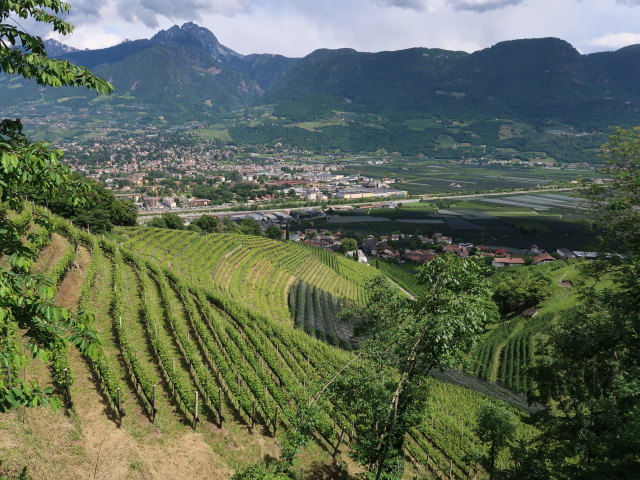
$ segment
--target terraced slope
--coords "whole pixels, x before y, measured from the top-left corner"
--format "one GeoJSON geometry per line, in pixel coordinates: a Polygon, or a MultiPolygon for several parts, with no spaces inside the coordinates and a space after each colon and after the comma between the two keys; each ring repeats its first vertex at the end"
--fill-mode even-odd
{"type": "MultiPolygon", "coordinates": [[[[56,386],[62,395],[69,395],[69,419],[56,415],[57,428],[71,431],[67,464],[80,465],[77,471],[63,473],[80,479],[94,476],[93,464],[122,478],[229,478],[233,470],[265,455],[277,455],[277,439],[288,426],[297,405],[305,405],[322,384],[353,358],[352,354],[317,340],[268,314],[245,307],[212,282],[202,282],[213,275],[197,263],[205,257],[191,252],[191,262],[172,254],[162,258],[136,254],[107,240],[95,238],[58,219],[55,233],[48,232],[38,267],[56,279],[60,303],[89,309],[102,340],[94,359],[82,358],[76,351],[60,351],[49,361],[50,373],[37,370],[37,363],[25,374],[56,386]],[[163,454],[169,466],[162,470],[163,454]]],[[[408,473],[430,478],[467,478],[471,465],[466,464],[465,453],[479,442],[471,430],[477,409],[492,400],[474,391],[432,380],[433,392],[427,419],[410,432],[406,453],[413,466],[408,473]]],[[[315,461],[331,462],[330,453],[339,448],[342,437],[348,444],[352,421],[320,397],[325,427],[316,432],[317,443],[308,455],[315,461]]],[[[30,447],[28,459],[8,456],[10,462],[26,462],[46,478],[58,478],[66,467],[54,461],[60,470],[49,474],[41,467],[46,451],[30,447]]],[[[249,240],[230,236],[222,254],[217,266],[237,253],[237,261],[253,255],[249,240]]],[[[295,270],[312,285],[322,282],[306,267],[316,259],[330,271],[337,272],[315,252],[300,248],[308,256],[299,259],[295,270]]],[[[19,428],[19,419],[11,417],[0,422],[0,431],[10,431],[16,442],[28,443],[32,437],[19,428]]],[[[186,251],[190,241],[207,245],[208,237],[189,238],[179,231],[180,243],[168,235],[161,241],[186,251]]],[[[273,259],[279,247],[255,238],[256,250],[270,249],[273,259]]],[[[166,235],[166,231],[142,230],[139,235],[166,235]]],[[[0,443],[0,453],[7,458],[4,443],[0,443]]],[[[523,425],[521,436],[531,434],[523,425]]]]}
{"type": "MultiPolygon", "coordinates": [[[[186,278],[212,288],[220,294],[226,295],[244,306],[264,312],[278,320],[290,320],[292,316],[289,306],[289,289],[300,281],[310,285],[329,298],[332,307],[342,300],[367,301],[367,293],[364,287],[367,280],[379,274],[372,267],[358,263],[322,249],[292,242],[280,242],[260,237],[232,234],[216,234],[204,236],[191,232],[163,229],[138,228],[120,230],[128,239],[124,245],[143,256],[148,256],[169,265],[186,278]]],[[[335,308],[330,307],[322,313],[325,317],[333,318],[335,308]]]]}

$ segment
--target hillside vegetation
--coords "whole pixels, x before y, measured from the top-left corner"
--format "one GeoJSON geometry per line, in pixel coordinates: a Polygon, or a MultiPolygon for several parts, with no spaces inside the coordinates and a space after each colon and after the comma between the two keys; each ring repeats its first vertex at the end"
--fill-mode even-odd
{"type": "MultiPolygon", "coordinates": [[[[127,239],[124,245],[140,254],[172,266],[182,277],[206,286],[248,308],[262,312],[276,320],[289,321],[292,317],[291,311],[297,312],[296,321],[309,333],[329,333],[329,328],[322,323],[338,324],[337,313],[341,301],[367,301],[366,281],[379,274],[375,269],[319,248],[291,242],[280,242],[261,237],[236,234],[213,234],[204,236],[191,232],[162,229],[137,228],[119,230],[127,239]],[[321,297],[322,301],[316,302],[321,297]]],[[[330,338],[346,343],[348,335],[332,331],[330,338]]]]}
{"type": "MultiPolygon", "coordinates": [[[[288,429],[298,407],[306,404],[324,380],[354,356],[316,340],[276,318],[250,310],[204,278],[210,278],[207,268],[196,277],[200,259],[174,256],[166,264],[88,234],[55,217],[55,231],[41,231],[40,257],[33,270],[53,277],[57,284],[56,300],[72,308],[85,308],[93,314],[94,325],[102,340],[93,359],[83,358],[73,349],[62,349],[48,363],[32,362],[23,375],[54,386],[62,396],[71,396],[67,417],[58,412],[46,418],[41,411],[4,414],[0,429],[10,434],[11,443],[0,445],[0,452],[10,465],[26,464],[38,478],[60,478],[61,472],[73,472],[81,478],[91,478],[90,464],[98,470],[114,467],[118,478],[205,478],[214,463],[218,478],[229,478],[232,471],[261,455],[278,453],[277,440],[288,429]],[[65,431],[60,449],[41,448],[45,433],[53,428],[65,431]],[[173,467],[164,471],[152,450],[173,454],[173,467]],[[181,445],[185,441],[199,453],[194,459],[181,445]],[[107,443],[114,452],[101,451],[107,443]]],[[[475,411],[492,400],[474,391],[434,381],[427,420],[410,431],[406,454],[415,471],[427,476],[465,478],[472,467],[464,455],[478,441],[474,433],[475,411]]],[[[315,432],[316,444],[309,453],[313,461],[302,459],[299,468],[310,469],[313,462],[330,461],[330,454],[347,449],[351,431],[350,420],[321,397],[322,427],[315,432]]],[[[264,239],[235,239],[252,253],[262,252],[264,239]]],[[[300,263],[314,262],[319,256],[312,250],[299,246],[300,263]]],[[[31,207],[19,216],[21,223],[32,218],[31,207]]],[[[151,237],[161,232],[148,229],[141,231],[151,237]]],[[[521,435],[531,435],[529,427],[521,426],[521,435]]],[[[300,277],[321,284],[319,277],[300,277]]],[[[334,270],[326,267],[324,274],[337,275],[334,270]]]]}
{"type": "MultiPolygon", "coordinates": [[[[498,272],[513,274],[520,277],[532,274],[543,275],[549,279],[549,290],[546,298],[535,305],[537,312],[533,319],[522,314],[522,309],[506,314],[501,322],[490,326],[480,342],[471,354],[467,370],[482,379],[491,382],[497,382],[513,391],[531,395],[535,389],[530,370],[535,364],[539,346],[548,336],[557,319],[566,315],[578,305],[582,294],[587,287],[593,287],[597,292],[612,287],[611,278],[606,276],[595,282],[584,275],[580,270],[587,265],[579,260],[570,262],[558,262],[521,268],[516,271],[498,272]]],[[[496,274],[496,284],[501,276],[496,274]]]]}
{"type": "Polygon", "coordinates": [[[556,38],[524,39],[503,42],[473,53],[424,48],[368,53],[347,49],[321,49],[299,59],[267,54],[243,56],[221,45],[213,33],[190,22],[158,33],[153,38],[130,41],[105,49],[62,52],[64,59],[93,69],[116,86],[111,98],[95,98],[82,91],[66,88],[43,91],[33,82],[0,75],[0,103],[13,115],[51,114],[60,120],[55,128],[47,131],[43,125],[32,126],[42,134],[75,140],[88,132],[82,126],[131,131],[130,126],[154,129],[190,125],[197,134],[245,145],[272,145],[277,143],[318,152],[371,152],[382,148],[407,154],[423,154],[437,159],[486,158],[509,160],[515,156],[550,158],[559,162],[596,161],[596,152],[614,125],[632,125],[637,116],[638,87],[627,79],[634,76],[639,52],[637,47],[583,56],[567,42],[556,38]]]}

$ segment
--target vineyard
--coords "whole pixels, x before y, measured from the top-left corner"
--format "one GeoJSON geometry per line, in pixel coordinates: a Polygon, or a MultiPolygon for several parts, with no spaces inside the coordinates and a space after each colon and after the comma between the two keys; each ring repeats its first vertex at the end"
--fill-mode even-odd
{"type": "MultiPolygon", "coordinates": [[[[58,287],[57,300],[73,308],[87,309],[102,340],[93,359],[81,358],[75,350],[59,349],[48,362],[48,373],[30,369],[24,376],[52,384],[65,400],[71,423],[84,420],[83,436],[97,420],[84,412],[101,404],[100,414],[113,423],[110,432],[122,430],[141,443],[193,429],[225,468],[220,478],[262,454],[276,455],[278,438],[289,426],[297,405],[305,405],[322,384],[353,358],[352,354],[314,338],[284,322],[270,308],[281,314],[288,312],[286,286],[290,286],[296,311],[304,310],[314,323],[304,327],[339,343],[345,336],[323,318],[324,312],[336,311],[341,298],[366,299],[358,276],[372,276],[375,270],[315,249],[281,244],[260,238],[227,235],[201,236],[174,231],[147,229],[129,230],[129,244],[141,254],[86,233],[59,218],[53,218],[54,231],[39,231],[40,257],[33,270],[53,277],[58,287]],[[96,387],[100,397],[90,397],[87,392],[96,387]]],[[[473,432],[476,411],[492,399],[471,390],[433,380],[427,419],[408,434],[406,455],[414,474],[431,478],[467,478],[476,467],[467,463],[466,454],[478,441],[473,432]]],[[[323,425],[316,433],[315,456],[326,461],[348,446],[353,428],[351,421],[320,396],[323,425]]],[[[27,210],[15,221],[30,221],[33,211],[27,210]]],[[[531,429],[523,424],[520,429],[520,437],[531,435],[531,429]]],[[[138,469],[148,468],[136,459],[138,469]]]]}
{"type": "Polygon", "coordinates": [[[218,234],[204,236],[185,231],[147,228],[143,229],[122,229],[120,233],[127,237],[126,246],[146,258],[152,258],[169,266],[183,277],[205,286],[210,286],[217,294],[226,296],[248,308],[263,312],[278,320],[291,320],[289,305],[289,290],[296,282],[301,281],[318,289],[336,299],[358,301],[366,301],[367,293],[364,287],[367,280],[379,274],[373,268],[347,259],[319,248],[246,235],[218,234]]]}
{"type": "MultiPolygon", "coordinates": [[[[539,341],[552,325],[559,313],[574,306],[579,295],[576,289],[583,282],[578,263],[557,263],[538,266],[526,267],[545,272],[552,279],[551,296],[538,306],[539,311],[534,318],[526,318],[521,315],[514,315],[490,328],[470,356],[467,371],[481,379],[491,382],[496,382],[512,391],[527,394],[536,389],[526,370],[535,364],[536,347],[539,341]]],[[[609,283],[605,275],[599,282],[599,288],[608,287],[609,283]]]]}
{"type": "Polygon", "coordinates": [[[385,275],[410,294],[417,297],[425,292],[425,287],[418,283],[418,279],[416,275],[416,264],[409,262],[401,264],[393,263],[380,259],[376,259],[375,266],[385,275]]]}
{"type": "Polygon", "coordinates": [[[341,302],[330,294],[315,286],[302,281],[298,281],[289,289],[289,305],[297,326],[304,330],[308,334],[319,339],[348,350],[352,348],[350,341],[352,334],[352,329],[350,325],[341,322],[338,315],[341,308],[341,302]]]}

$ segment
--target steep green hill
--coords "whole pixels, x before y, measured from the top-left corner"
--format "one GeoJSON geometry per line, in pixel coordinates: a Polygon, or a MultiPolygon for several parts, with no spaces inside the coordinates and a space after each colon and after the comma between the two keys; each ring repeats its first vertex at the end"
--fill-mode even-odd
{"type": "Polygon", "coordinates": [[[394,118],[427,113],[435,117],[484,120],[497,117],[517,119],[538,124],[552,119],[586,128],[607,125],[613,121],[624,123],[631,120],[637,109],[637,91],[628,81],[631,66],[637,63],[633,58],[638,55],[637,49],[589,56],[580,55],[569,43],[553,38],[507,41],[471,54],[433,49],[412,49],[394,52],[362,53],[347,49],[317,51],[301,60],[283,82],[265,95],[261,102],[277,104],[277,113],[292,118],[305,118],[327,114],[332,110],[381,113],[394,118]]]}
{"type": "MultiPolygon", "coordinates": [[[[58,478],[67,475],[85,479],[107,470],[120,478],[219,478],[229,478],[232,471],[264,455],[277,455],[277,440],[289,426],[296,405],[305,405],[326,379],[352,359],[354,355],[316,340],[287,323],[273,318],[263,306],[249,309],[207,280],[210,271],[200,264],[207,259],[206,248],[197,258],[170,254],[158,259],[153,253],[137,254],[113,242],[87,234],[63,220],[54,218],[54,231],[40,230],[40,257],[34,269],[55,279],[58,292],[55,300],[70,308],[85,308],[94,315],[93,325],[103,339],[94,359],[82,358],[74,349],[62,350],[48,362],[33,361],[23,375],[70,394],[69,414],[29,411],[2,415],[0,428],[12,441],[0,443],[0,453],[10,465],[26,464],[38,478],[58,478]],[[53,430],[59,438],[55,448],[42,448],[53,430]]],[[[407,457],[412,465],[407,474],[438,478],[466,478],[470,469],[465,455],[478,441],[472,430],[476,411],[492,399],[470,390],[433,381],[429,412],[423,424],[414,426],[407,440],[407,457]]],[[[316,432],[316,441],[297,467],[308,472],[315,462],[331,463],[330,455],[344,438],[348,448],[351,421],[320,396],[324,426],[316,432]]],[[[322,284],[319,275],[335,275],[335,269],[317,266],[314,272],[298,274],[312,284],[322,284]]],[[[256,238],[254,252],[266,259],[276,255],[261,244],[262,239],[256,238]]],[[[142,234],[150,240],[161,232],[146,228],[132,239],[143,245],[142,234]]],[[[315,252],[299,247],[307,255],[303,263],[314,263],[319,257],[315,252]]],[[[33,214],[29,207],[15,221],[29,221],[33,214]]],[[[522,424],[520,436],[529,436],[532,430],[522,424]]],[[[232,268],[221,263],[215,273],[232,268]]]]}
{"type": "Polygon", "coordinates": [[[341,325],[337,318],[340,304],[346,301],[366,301],[368,297],[365,287],[367,280],[379,274],[374,269],[316,247],[244,235],[218,234],[203,236],[191,232],[161,229],[136,229],[119,230],[128,237],[126,245],[135,251],[173,266],[183,276],[204,285],[210,285],[212,289],[251,309],[256,309],[276,320],[288,322],[293,318],[299,326],[312,335],[327,339],[333,343],[347,346],[350,335],[349,326],[341,325]]]}

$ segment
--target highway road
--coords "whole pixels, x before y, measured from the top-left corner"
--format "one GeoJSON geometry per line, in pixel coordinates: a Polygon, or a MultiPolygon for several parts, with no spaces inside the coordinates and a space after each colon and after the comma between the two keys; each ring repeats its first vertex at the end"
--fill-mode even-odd
{"type": "MultiPolygon", "coordinates": [[[[204,214],[223,215],[221,216],[248,214],[255,213],[269,213],[282,212],[286,210],[301,208],[317,210],[327,208],[327,205],[319,205],[306,207],[302,206],[283,207],[271,209],[267,209],[245,210],[241,211],[235,210],[230,210],[228,206],[216,206],[203,208],[193,209],[156,210],[139,212],[138,221],[143,224],[150,220],[155,216],[168,212],[175,213],[183,219],[191,219],[199,217],[204,214]]],[[[464,199],[495,196],[522,195],[523,194],[570,191],[574,190],[571,188],[542,188],[503,192],[496,192],[476,194],[461,194],[449,195],[451,194],[440,195],[436,194],[418,195],[410,199],[377,199],[375,203],[390,201],[405,203],[416,203],[426,199],[431,200],[464,199]]],[[[357,204],[356,205],[363,206],[363,204],[357,204]]]]}

